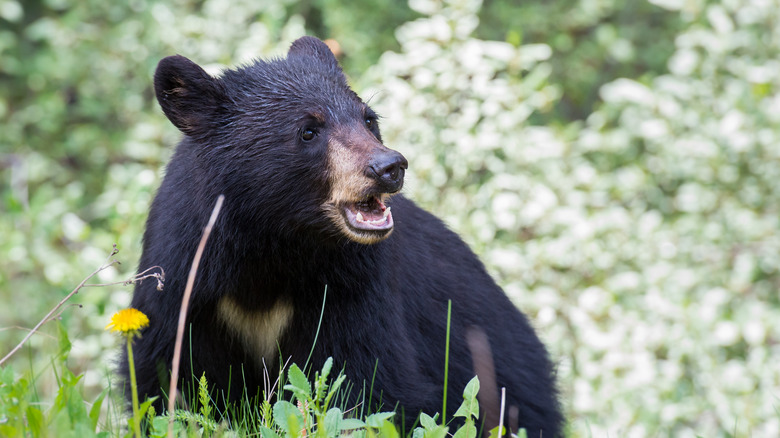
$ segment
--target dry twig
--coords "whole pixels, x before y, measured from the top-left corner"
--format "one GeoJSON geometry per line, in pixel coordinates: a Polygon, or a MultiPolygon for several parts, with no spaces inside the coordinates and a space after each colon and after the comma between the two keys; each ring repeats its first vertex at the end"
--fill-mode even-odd
{"type": "Polygon", "coordinates": [[[224,199],[224,195],[220,195],[217,200],[208,223],[204,229],[202,236],[192,263],[182,301],[172,362],[170,386],[169,390],[168,411],[170,416],[168,428],[168,436],[173,436],[174,412],[178,378],[185,324],[191,295],[196,275],[205,246],[221,209],[224,199]]]}
{"type": "Polygon", "coordinates": [[[4,357],[0,361],[0,366],[13,355],[46,323],[59,317],[60,313],[57,313],[66,302],[84,287],[97,286],[102,286],[116,284],[132,284],[147,278],[156,278],[158,282],[158,288],[160,288],[164,279],[164,273],[161,267],[154,267],[141,273],[135,275],[129,279],[121,282],[102,284],[87,284],[87,281],[102,271],[120,262],[111,258],[119,252],[115,243],[111,252],[104,263],[88,276],[85,278],[64,298],[25,336],[23,340],[4,357]],[[150,274],[149,272],[156,268],[160,268],[160,273],[155,272],[150,274]]]}

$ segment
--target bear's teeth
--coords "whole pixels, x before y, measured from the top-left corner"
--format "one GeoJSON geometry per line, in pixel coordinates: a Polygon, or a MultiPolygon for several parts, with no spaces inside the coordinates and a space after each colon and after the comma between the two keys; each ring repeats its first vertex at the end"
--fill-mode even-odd
{"type": "Polygon", "coordinates": [[[358,212],[356,216],[356,220],[359,222],[365,222],[365,221],[361,212],[358,212]]]}
{"type": "Polygon", "coordinates": [[[388,207],[384,210],[383,214],[383,218],[387,218],[387,217],[390,213],[391,207],[388,207]]]}

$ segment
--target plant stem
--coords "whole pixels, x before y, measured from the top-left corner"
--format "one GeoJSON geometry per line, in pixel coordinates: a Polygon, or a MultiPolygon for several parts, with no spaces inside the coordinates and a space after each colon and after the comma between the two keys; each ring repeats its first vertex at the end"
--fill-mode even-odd
{"type": "Polygon", "coordinates": [[[134,433],[136,438],[141,438],[139,411],[139,402],[137,390],[137,385],[132,348],[132,344],[133,334],[128,334],[127,337],[127,348],[131,386],[132,398],[133,420],[134,433]]]}
{"type": "Polygon", "coordinates": [[[174,413],[177,390],[177,385],[179,377],[179,370],[184,332],[189,303],[201,258],[210,235],[220,211],[224,200],[224,195],[219,195],[209,220],[202,234],[200,242],[196,250],[187,280],[182,300],[172,361],[170,387],[168,395],[168,412],[170,416],[168,427],[168,436],[173,437],[174,423],[175,416],[174,413]]]}
{"type": "Polygon", "coordinates": [[[442,426],[446,426],[446,413],[447,399],[448,377],[448,365],[449,361],[450,341],[451,317],[452,305],[452,301],[448,299],[447,326],[446,334],[445,357],[444,382],[443,397],[442,420],[442,426]]]}

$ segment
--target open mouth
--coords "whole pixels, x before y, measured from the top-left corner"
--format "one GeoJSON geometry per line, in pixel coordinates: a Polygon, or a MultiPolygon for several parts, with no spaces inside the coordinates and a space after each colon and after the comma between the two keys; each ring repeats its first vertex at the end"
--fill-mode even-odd
{"type": "Polygon", "coordinates": [[[358,202],[351,203],[344,205],[343,210],[344,216],[348,225],[354,229],[364,231],[390,231],[393,227],[393,220],[390,207],[387,207],[382,201],[380,197],[375,195],[358,202]]]}

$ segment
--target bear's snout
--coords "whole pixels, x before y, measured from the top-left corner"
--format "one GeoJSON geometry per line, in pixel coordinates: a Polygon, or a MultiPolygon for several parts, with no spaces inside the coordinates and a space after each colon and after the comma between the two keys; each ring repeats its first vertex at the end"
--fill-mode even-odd
{"type": "Polygon", "coordinates": [[[369,161],[366,171],[366,175],[376,181],[383,192],[388,193],[394,193],[398,191],[402,188],[405,171],[408,167],[408,162],[404,156],[398,152],[391,150],[385,150],[374,154],[369,161]]]}

